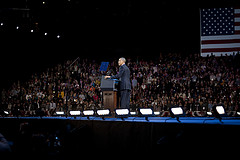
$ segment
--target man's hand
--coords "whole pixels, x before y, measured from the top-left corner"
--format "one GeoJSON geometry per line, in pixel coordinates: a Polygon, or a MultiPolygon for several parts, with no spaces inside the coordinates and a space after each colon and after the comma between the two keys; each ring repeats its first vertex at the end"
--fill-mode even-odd
{"type": "Polygon", "coordinates": [[[103,78],[107,79],[112,77],[111,76],[106,76],[103,78]]]}

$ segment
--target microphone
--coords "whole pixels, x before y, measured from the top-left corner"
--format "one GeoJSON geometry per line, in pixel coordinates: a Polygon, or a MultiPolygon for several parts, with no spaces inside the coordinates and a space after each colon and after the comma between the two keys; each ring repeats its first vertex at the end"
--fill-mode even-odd
{"type": "Polygon", "coordinates": [[[111,68],[109,71],[108,70],[106,74],[109,76],[112,72],[111,68]]]}

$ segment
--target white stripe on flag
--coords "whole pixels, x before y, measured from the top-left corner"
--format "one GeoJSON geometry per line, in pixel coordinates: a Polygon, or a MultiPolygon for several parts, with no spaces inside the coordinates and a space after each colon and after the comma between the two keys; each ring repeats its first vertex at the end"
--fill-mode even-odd
{"type": "Polygon", "coordinates": [[[234,9],[234,13],[236,14],[240,13],[240,9],[234,9]]]}
{"type": "Polygon", "coordinates": [[[235,48],[240,47],[240,43],[230,43],[228,44],[207,44],[201,45],[201,48],[204,49],[219,48],[235,48]]]}
{"type": "Polygon", "coordinates": [[[240,26],[235,26],[235,30],[240,30],[240,26]]]}
{"type": "Polygon", "coordinates": [[[201,36],[201,40],[223,40],[236,39],[240,39],[240,35],[216,35],[214,36],[201,36]]]}
{"type": "Polygon", "coordinates": [[[240,22],[240,18],[234,18],[235,23],[236,22],[240,22]]]}

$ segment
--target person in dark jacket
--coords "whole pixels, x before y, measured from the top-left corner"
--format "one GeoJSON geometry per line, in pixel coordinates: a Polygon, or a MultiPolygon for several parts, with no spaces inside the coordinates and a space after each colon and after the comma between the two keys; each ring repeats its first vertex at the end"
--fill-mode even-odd
{"type": "Polygon", "coordinates": [[[119,58],[118,63],[120,67],[119,70],[118,74],[111,76],[105,76],[105,79],[109,78],[114,79],[119,79],[120,81],[120,107],[123,108],[128,108],[129,110],[130,98],[131,86],[130,75],[130,71],[126,64],[126,59],[122,57],[123,58],[119,58]]]}

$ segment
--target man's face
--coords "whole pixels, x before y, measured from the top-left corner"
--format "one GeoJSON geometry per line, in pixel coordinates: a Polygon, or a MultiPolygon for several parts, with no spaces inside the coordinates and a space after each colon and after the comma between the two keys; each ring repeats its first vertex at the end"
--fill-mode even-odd
{"type": "Polygon", "coordinates": [[[118,61],[118,65],[120,66],[124,63],[123,62],[120,58],[118,61]]]}

